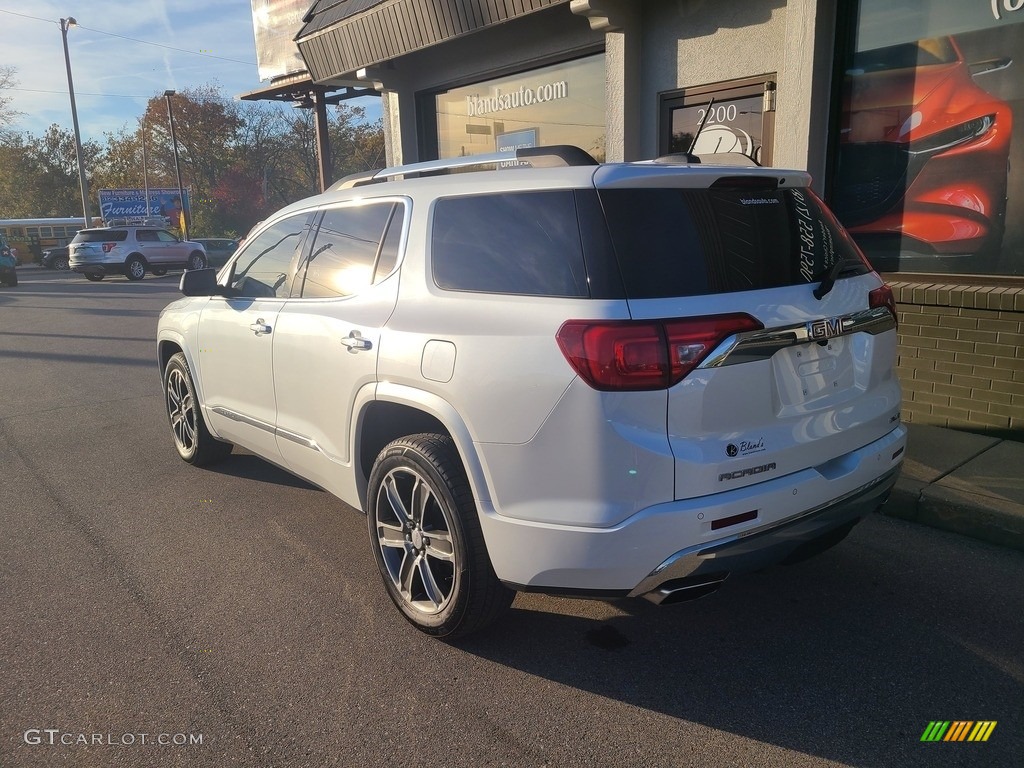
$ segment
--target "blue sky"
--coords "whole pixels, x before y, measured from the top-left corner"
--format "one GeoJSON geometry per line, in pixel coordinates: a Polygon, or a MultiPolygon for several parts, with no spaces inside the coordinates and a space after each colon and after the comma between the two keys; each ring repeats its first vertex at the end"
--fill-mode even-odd
{"type": "Polygon", "coordinates": [[[51,0],[0,0],[0,64],[15,66],[16,90],[8,91],[13,109],[22,113],[13,128],[39,135],[53,122],[70,130],[72,125],[59,19],[73,16],[80,26],[69,29],[68,42],[82,139],[103,140],[103,133],[127,126],[133,131],[148,99],[169,89],[179,90],[210,84],[218,84],[227,99],[261,87],[257,67],[250,0],[51,0]]]}

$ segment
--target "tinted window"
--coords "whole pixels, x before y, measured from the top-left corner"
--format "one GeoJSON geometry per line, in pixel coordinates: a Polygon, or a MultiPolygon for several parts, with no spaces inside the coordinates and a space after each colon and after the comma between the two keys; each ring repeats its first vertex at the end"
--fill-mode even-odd
{"type": "Polygon", "coordinates": [[[236,295],[246,297],[288,297],[291,284],[291,267],[294,256],[301,247],[310,215],[300,214],[285,219],[270,226],[258,236],[247,241],[245,249],[240,253],[231,270],[230,286],[235,289],[236,295]]]}
{"type": "Polygon", "coordinates": [[[118,242],[125,241],[127,237],[127,230],[114,230],[98,229],[96,230],[82,230],[74,237],[73,242],[77,243],[88,242],[109,242],[113,241],[118,242]]]}
{"type": "Polygon", "coordinates": [[[372,284],[374,267],[384,230],[394,207],[393,202],[336,208],[326,210],[317,232],[307,266],[301,295],[305,298],[317,298],[349,296],[372,284]]]}
{"type": "Polygon", "coordinates": [[[157,232],[152,230],[136,230],[136,239],[140,242],[156,242],[158,238],[157,232]]]}
{"type": "Polygon", "coordinates": [[[728,186],[708,189],[617,189],[600,192],[628,298],[652,298],[697,295],[752,290],[819,281],[837,260],[851,261],[850,274],[867,271],[850,239],[814,195],[807,189],[778,190],[728,186]]]}
{"type": "Polygon", "coordinates": [[[588,295],[574,197],[570,190],[486,195],[441,199],[435,205],[432,235],[432,263],[434,280],[440,288],[497,293],[575,297],[588,295]]]}

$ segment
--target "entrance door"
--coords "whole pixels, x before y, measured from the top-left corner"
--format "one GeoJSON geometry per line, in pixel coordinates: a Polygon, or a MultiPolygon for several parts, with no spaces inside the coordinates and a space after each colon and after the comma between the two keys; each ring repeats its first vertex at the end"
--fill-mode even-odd
{"type": "Polygon", "coordinates": [[[765,166],[772,165],[771,150],[773,144],[775,101],[775,74],[687,88],[661,94],[659,151],[661,155],[691,151],[698,155],[732,152],[742,154],[765,166]]]}

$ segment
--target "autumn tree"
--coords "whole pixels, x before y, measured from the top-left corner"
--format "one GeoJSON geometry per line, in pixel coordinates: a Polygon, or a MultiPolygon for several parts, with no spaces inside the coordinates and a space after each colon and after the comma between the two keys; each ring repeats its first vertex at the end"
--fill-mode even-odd
{"type": "MultiPolygon", "coordinates": [[[[0,208],[6,212],[8,217],[68,217],[78,215],[82,207],[74,133],[53,123],[41,138],[25,134],[5,138],[0,145],[3,149],[2,155],[5,180],[0,186],[0,208]]],[[[88,169],[95,167],[102,152],[101,146],[95,142],[85,141],[82,145],[84,166],[88,169]]],[[[87,175],[91,197],[94,190],[91,178],[87,175]]],[[[95,212],[94,197],[89,206],[95,212]]]]}
{"type": "Polygon", "coordinates": [[[144,172],[141,143],[141,131],[130,131],[125,127],[118,131],[105,133],[105,143],[102,154],[93,170],[93,179],[97,189],[146,187],[146,180],[143,176],[144,172]]]}
{"type": "Polygon", "coordinates": [[[15,79],[16,69],[12,66],[3,64],[0,68],[0,135],[6,134],[11,126],[22,113],[10,109],[11,97],[5,92],[17,85],[17,80],[15,79]]]}
{"type": "MultiPolygon", "coordinates": [[[[169,97],[173,118],[183,185],[191,186],[196,197],[205,196],[216,183],[220,173],[230,165],[230,149],[234,143],[241,124],[235,103],[224,98],[216,86],[211,85],[193,89],[187,89],[169,97]]],[[[155,97],[149,101],[147,108],[147,123],[150,128],[156,150],[156,161],[169,178],[175,178],[174,155],[165,97],[155,97]]]]}
{"type": "MultiPolygon", "coordinates": [[[[189,233],[198,236],[241,235],[280,207],[320,191],[313,112],[274,102],[239,102],[223,97],[217,85],[184,90],[170,97],[183,185],[191,190],[192,223],[189,233]]],[[[0,133],[0,208],[9,217],[74,216],[81,208],[73,134],[53,124],[42,137],[0,133]]],[[[142,188],[175,187],[177,183],[165,96],[153,96],[136,124],[105,134],[102,145],[89,140],[83,144],[83,160],[88,176],[92,210],[96,210],[96,193],[101,188],[142,188]],[[142,157],[143,142],[147,150],[145,165],[142,157]]],[[[368,123],[363,109],[344,104],[328,109],[329,133],[333,157],[333,180],[349,173],[384,166],[384,141],[380,122],[368,123]]],[[[0,98],[5,69],[0,68],[0,98]]]]}

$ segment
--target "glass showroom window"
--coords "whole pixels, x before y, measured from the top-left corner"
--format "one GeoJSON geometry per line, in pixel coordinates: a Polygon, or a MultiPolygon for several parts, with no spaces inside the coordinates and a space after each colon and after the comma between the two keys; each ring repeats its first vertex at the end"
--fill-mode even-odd
{"type": "Polygon", "coordinates": [[[444,158],[513,150],[524,147],[570,144],[583,148],[602,161],[605,155],[605,76],[604,53],[449,90],[435,96],[438,158],[444,158]]]}

